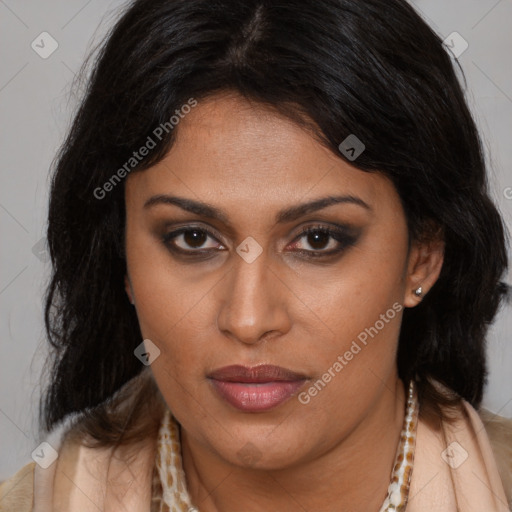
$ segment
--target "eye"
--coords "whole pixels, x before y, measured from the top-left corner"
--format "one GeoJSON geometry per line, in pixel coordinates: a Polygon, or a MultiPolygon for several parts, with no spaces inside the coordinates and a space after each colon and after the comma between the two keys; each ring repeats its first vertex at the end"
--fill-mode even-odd
{"type": "MultiPolygon", "coordinates": [[[[302,253],[308,257],[332,256],[341,252],[356,242],[357,236],[348,228],[318,225],[320,226],[310,226],[303,228],[299,236],[295,238],[290,247],[297,252],[302,253]]],[[[170,251],[190,257],[211,255],[215,251],[227,249],[218,240],[215,234],[204,228],[187,226],[168,233],[163,236],[163,242],[170,251]]]]}
{"type": "Polygon", "coordinates": [[[295,240],[291,246],[300,252],[312,257],[327,256],[337,254],[341,252],[355,243],[357,237],[348,230],[341,227],[331,227],[319,225],[320,226],[309,226],[302,229],[301,234],[295,240]],[[300,246],[306,246],[302,249],[300,246]]]}
{"type": "Polygon", "coordinates": [[[164,243],[170,250],[185,254],[194,254],[192,253],[202,254],[209,252],[213,249],[224,249],[221,243],[213,244],[207,244],[209,238],[216,240],[215,235],[208,230],[203,228],[193,227],[188,226],[166,234],[163,238],[164,243]]]}

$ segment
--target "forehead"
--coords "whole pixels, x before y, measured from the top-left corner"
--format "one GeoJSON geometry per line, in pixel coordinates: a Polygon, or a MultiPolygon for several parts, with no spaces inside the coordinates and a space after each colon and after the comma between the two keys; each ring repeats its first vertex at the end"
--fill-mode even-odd
{"type": "Polygon", "coordinates": [[[363,172],[331,152],[303,128],[270,108],[235,95],[222,95],[202,101],[179,121],[175,143],[162,161],[147,170],[129,175],[126,189],[127,201],[143,202],[155,194],[180,194],[190,198],[221,205],[224,210],[272,213],[286,205],[329,195],[345,194],[355,196],[370,204],[398,200],[392,183],[383,174],[363,172]]]}

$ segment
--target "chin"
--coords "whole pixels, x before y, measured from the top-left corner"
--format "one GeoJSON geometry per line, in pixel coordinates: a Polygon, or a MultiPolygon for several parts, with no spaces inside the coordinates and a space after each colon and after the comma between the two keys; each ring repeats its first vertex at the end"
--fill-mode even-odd
{"type": "Polygon", "coordinates": [[[304,436],[298,435],[294,436],[284,431],[277,435],[272,435],[267,437],[265,434],[259,436],[249,435],[238,435],[236,441],[232,437],[229,445],[214,447],[220,456],[227,460],[232,464],[245,469],[267,471],[284,470],[295,465],[307,456],[308,450],[304,443],[304,436]]]}

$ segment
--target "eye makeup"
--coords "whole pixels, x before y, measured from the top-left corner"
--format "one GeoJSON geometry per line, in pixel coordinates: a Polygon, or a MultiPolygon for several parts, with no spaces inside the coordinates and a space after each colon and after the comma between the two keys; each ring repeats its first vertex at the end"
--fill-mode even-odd
{"type": "MultiPolygon", "coordinates": [[[[291,243],[286,246],[286,251],[297,253],[302,257],[309,258],[330,258],[340,255],[357,242],[361,230],[349,225],[316,223],[302,227],[291,243]],[[311,249],[299,248],[308,245],[311,249]]],[[[194,259],[202,259],[212,257],[217,252],[226,250],[226,246],[219,240],[219,236],[208,227],[195,225],[187,225],[165,233],[161,237],[162,242],[170,252],[183,258],[194,259]]]]}

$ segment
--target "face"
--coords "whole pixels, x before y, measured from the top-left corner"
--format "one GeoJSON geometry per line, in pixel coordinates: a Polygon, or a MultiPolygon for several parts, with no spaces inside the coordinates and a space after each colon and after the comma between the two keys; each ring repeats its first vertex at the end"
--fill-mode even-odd
{"type": "Polygon", "coordinates": [[[418,265],[411,262],[405,216],[395,186],[383,174],[362,172],[324,148],[306,131],[263,106],[249,103],[236,95],[224,95],[201,102],[179,122],[176,142],[165,158],[151,169],[130,175],[126,183],[126,217],[127,291],[133,298],[143,336],[157,346],[161,353],[150,366],[165,400],[190,439],[234,465],[252,464],[267,468],[286,467],[317,456],[343,440],[368,413],[396,375],[396,349],[403,306],[414,306],[411,290],[419,280],[418,265]],[[337,201],[316,203],[330,197],[337,201]]]}

